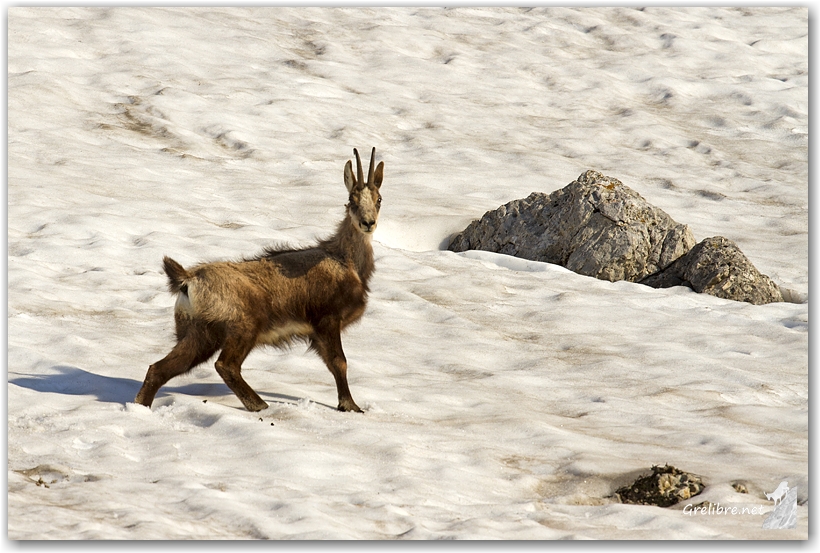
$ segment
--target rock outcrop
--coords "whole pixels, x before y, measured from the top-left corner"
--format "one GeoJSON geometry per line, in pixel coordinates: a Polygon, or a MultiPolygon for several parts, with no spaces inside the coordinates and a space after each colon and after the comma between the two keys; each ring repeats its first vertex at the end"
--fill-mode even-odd
{"type": "Polygon", "coordinates": [[[705,239],[665,269],[639,282],[657,288],[664,288],[681,285],[687,286],[700,293],[705,293],[721,298],[747,302],[757,305],[784,301],[780,289],[768,276],[761,274],[741,251],[735,243],[725,238],[719,236],[705,239]]]}
{"type": "Polygon", "coordinates": [[[641,196],[618,180],[595,171],[587,171],[567,186],[550,194],[535,192],[526,198],[510,202],[474,221],[451,241],[449,249],[455,252],[478,249],[562,265],[578,273],[610,281],[625,280],[635,282],[664,269],[694,246],[695,240],[688,227],[676,222],[662,210],[651,205],[641,196]]]}
{"type": "Polygon", "coordinates": [[[785,301],[780,288],[767,276],[760,273],[732,241],[719,237],[709,238],[697,245],[688,226],[678,223],[662,210],[647,203],[645,199],[617,179],[589,170],[565,187],[550,194],[534,192],[526,198],[512,201],[474,221],[451,240],[448,249],[457,252],[475,249],[495,252],[532,260],[558,264],[580,274],[610,281],[626,280],[660,288],[682,285],[722,298],[758,304],[785,301]]]}

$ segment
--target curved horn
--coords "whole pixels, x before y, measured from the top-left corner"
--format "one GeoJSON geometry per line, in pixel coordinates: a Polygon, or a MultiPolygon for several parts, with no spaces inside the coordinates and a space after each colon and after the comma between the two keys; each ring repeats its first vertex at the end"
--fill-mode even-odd
{"type": "Polygon", "coordinates": [[[356,148],[354,148],[354,153],[356,158],[357,164],[357,185],[362,186],[364,181],[363,180],[363,172],[360,157],[358,152],[356,148]]]}
{"type": "Polygon", "coordinates": [[[375,147],[372,148],[371,156],[367,181],[367,185],[370,186],[373,182],[374,171],[375,155],[375,147]]]}

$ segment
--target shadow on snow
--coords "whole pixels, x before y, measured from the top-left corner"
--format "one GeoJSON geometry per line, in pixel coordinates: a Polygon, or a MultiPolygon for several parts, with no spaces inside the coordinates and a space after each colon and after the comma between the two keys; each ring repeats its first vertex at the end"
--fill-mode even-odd
{"type": "MultiPolygon", "coordinates": [[[[52,366],[56,373],[44,375],[33,375],[9,379],[10,384],[40,392],[82,396],[95,396],[100,402],[125,404],[133,401],[143,382],[127,378],[98,375],[76,367],[65,365],[52,366]]],[[[188,396],[203,396],[210,397],[231,396],[233,392],[223,383],[191,383],[178,386],[168,385],[164,386],[157,395],[157,399],[172,392],[188,396]]],[[[262,393],[266,400],[283,404],[296,404],[304,398],[280,394],[262,393]]],[[[315,403],[334,409],[331,406],[316,402],[315,403]]]]}

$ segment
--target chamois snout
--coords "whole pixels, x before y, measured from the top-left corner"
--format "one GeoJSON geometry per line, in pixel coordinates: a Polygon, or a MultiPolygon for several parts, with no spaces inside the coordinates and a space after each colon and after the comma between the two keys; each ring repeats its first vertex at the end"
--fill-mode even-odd
{"type": "Polygon", "coordinates": [[[359,231],[365,234],[372,234],[375,230],[379,213],[379,206],[381,198],[377,191],[372,195],[370,190],[365,189],[359,194],[352,194],[348,209],[356,227],[359,231]]]}

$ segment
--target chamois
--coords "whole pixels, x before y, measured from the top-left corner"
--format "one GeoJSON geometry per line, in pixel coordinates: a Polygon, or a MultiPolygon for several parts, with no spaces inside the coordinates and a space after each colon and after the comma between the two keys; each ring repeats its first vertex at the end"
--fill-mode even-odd
{"type": "Polygon", "coordinates": [[[374,259],[371,241],[380,210],[384,163],[380,162],[374,172],[375,151],[373,147],[367,181],[363,179],[361,160],[356,149],[357,175],[353,174],[351,160],[344,166],[344,180],[349,196],[346,213],[335,234],[312,247],[301,249],[267,249],[259,256],[238,262],[207,262],[188,269],[166,256],[163,261],[171,292],[177,295],[174,313],[177,343],[166,357],[150,366],[134,402],[150,407],[158,390],[172,378],[188,371],[211,358],[217,351],[221,352],[215,364],[216,371],[249,411],[258,411],[269,407],[241,377],[241,365],[251,351],[261,345],[283,346],[301,338],[323,359],[336,381],[339,411],[362,412],[352,398],[347,381],[347,363],[342,347],[340,331],[360,319],[365,311],[369,280],[374,270],[374,259]]]}

